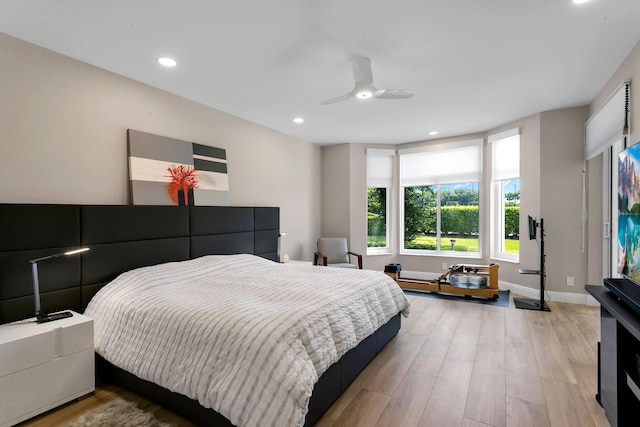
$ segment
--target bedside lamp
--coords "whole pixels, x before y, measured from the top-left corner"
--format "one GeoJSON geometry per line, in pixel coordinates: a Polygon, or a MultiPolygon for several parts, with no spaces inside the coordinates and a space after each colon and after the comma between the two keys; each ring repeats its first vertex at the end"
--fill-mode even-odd
{"type": "Polygon", "coordinates": [[[41,313],[40,294],[38,272],[37,263],[46,260],[63,256],[69,256],[88,251],[91,249],[87,247],[78,249],[34,259],[29,261],[32,267],[32,274],[35,302],[35,314],[37,323],[42,323],[56,320],[64,318],[71,317],[72,313],[68,311],[50,315],[41,313]]]}
{"type": "Polygon", "coordinates": [[[281,241],[284,236],[286,236],[287,232],[280,232],[278,236],[277,247],[277,260],[280,264],[281,263],[283,262],[281,250],[281,241]]]}

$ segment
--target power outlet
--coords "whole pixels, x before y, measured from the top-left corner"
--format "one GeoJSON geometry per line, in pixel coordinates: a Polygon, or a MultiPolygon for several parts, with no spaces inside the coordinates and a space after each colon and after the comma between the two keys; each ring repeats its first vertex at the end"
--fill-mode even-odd
{"type": "Polygon", "coordinates": [[[448,264],[446,262],[442,262],[442,270],[447,270],[448,268],[448,264]]]}
{"type": "Polygon", "coordinates": [[[567,275],[566,281],[566,285],[569,286],[574,286],[574,277],[568,276],[567,275]]]}

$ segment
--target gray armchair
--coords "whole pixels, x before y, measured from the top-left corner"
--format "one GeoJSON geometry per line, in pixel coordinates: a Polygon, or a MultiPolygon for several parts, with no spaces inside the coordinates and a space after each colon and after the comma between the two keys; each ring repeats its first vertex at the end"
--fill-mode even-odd
{"type": "Polygon", "coordinates": [[[355,268],[362,269],[362,255],[353,252],[348,250],[347,242],[346,238],[319,238],[317,242],[317,251],[314,255],[314,265],[318,265],[334,267],[349,268],[355,268]],[[357,257],[357,265],[351,263],[350,255],[351,256],[357,257]]]}

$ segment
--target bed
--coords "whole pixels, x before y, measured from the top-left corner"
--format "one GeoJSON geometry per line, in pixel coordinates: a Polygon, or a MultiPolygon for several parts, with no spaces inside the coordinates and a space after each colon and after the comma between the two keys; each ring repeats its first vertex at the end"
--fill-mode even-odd
{"type": "MultiPolygon", "coordinates": [[[[193,269],[187,263],[203,261],[211,265],[210,255],[254,254],[222,258],[235,260],[248,257],[253,262],[290,277],[296,271],[298,283],[313,282],[311,270],[325,274],[332,270],[315,267],[287,266],[274,263],[279,229],[279,209],[269,207],[168,207],[146,206],[21,205],[2,204],[0,208],[0,234],[5,238],[0,240],[0,321],[5,322],[33,316],[33,300],[28,260],[78,246],[91,246],[91,251],[81,257],[69,257],[40,265],[43,310],[50,311],[67,308],[82,312],[98,291],[122,273],[152,266],[168,266],[187,265],[186,272],[193,269]]],[[[377,320],[357,330],[354,338],[349,338],[355,346],[339,346],[310,362],[316,375],[311,391],[306,385],[298,396],[306,413],[289,418],[291,425],[313,425],[340,395],[366,365],[400,329],[400,312],[407,309],[399,299],[394,313],[389,311],[381,315],[367,315],[377,320]]],[[[110,381],[123,385],[189,418],[200,425],[256,425],[237,417],[246,410],[221,413],[202,403],[202,396],[188,391],[177,393],[174,386],[162,387],[158,378],[141,374],[129,365],[106,361],[113,356],[106,351],[106,358],[98,356],[98,371],[110,381]]],[[[252,402],[253,396],[238,397],[244,407],[249,402],[256,406],[263,405],[261,398],[252,402]]],[[[313,292],[313,287],[300,290],[299,298],[313,292]]],[[[387,279],[383,273],[363,272],[387,279]]],[[[227,273],[239,270],[238,266],[226,269],[227,273]]],[[[296,319],[290,314],[282,317],[296,319]]]]}

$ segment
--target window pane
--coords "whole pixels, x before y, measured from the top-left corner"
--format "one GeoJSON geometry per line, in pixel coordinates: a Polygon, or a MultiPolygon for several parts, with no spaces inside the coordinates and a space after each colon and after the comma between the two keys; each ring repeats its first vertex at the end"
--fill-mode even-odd
{"type": "Polygon", "coordinates": [[[478,242],[479,234],[479,213],[478,209],[479,201],[479,187],[478,183],[467,183],[463,184],[452,184],[442,185],[440,189],[441,193],[441,250],[467,252],[479,252],[479,246],[478,242]]]}
{"type": "Polygon", "coordinates": [[[415,187],[404,187],[404,249],[413,249],[436,250],[437,210],[437,186],[415,186],[415,187]]]}
{"type": "Polygon", "coordinates": [[[479,252],[479,215],[478,211],[479,199],[479,183],[473,183],[404,187],[404,249],[413,249],[435,251],[479,252]]]}
{"type": "Polygon", "coordinates": [[[367,247],[387,247],[387,188],[368,188],[368,232],[367,247]]]}
{"type": "Polygon", "coordinates": [[[502,190],[503,198],[502,202],[503,210],[503,217],[502,219],[504,226],[502,234],[504,238],[501,252],[512,254],[519,254],[519,246],[520,190],[520,178],[502,181],[502,190]]]}

